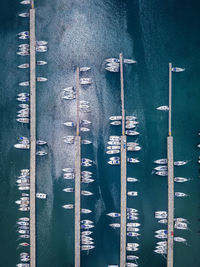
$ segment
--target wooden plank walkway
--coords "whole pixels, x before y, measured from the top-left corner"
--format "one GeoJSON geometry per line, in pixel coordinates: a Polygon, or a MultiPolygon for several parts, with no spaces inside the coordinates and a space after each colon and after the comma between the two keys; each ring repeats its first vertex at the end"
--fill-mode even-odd
{"type": "Polygon", "coordinates": [[[35,41],[36,43],[35,34],[35,9],[30,9],[30,267],[36,267],[36,206],[35,208],[36,202],[36,64],[35,41]]]}

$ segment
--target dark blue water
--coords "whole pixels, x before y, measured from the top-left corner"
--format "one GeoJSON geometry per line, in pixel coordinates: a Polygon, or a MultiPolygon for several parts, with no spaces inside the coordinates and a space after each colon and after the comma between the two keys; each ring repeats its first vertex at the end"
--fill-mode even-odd
{"type": "MultiPolygon", "coordinates": [[[[88,254],[84,252],[81,257],[82,267],[105,267],[109,264],[119,264],[119,230],[110,228],[109,223],[114,222],[105,213],[120,210],[120,168],[107,165],[106,143],[110,134],[120,134],[120,129],[110,126],[108,118],[112,115],[120,114],[120,90],[119,75],[104,72],[104,58],[117,57],[121,51],[126,58],[135,58],[139,64],[124,67],[126,115],[138,115],[140,136],[138,140],[143,149],[135,154],[141,161],[138,165],[128,166],[128,175],[140,179],[140,183],[128,185],[128,190],[138,191],[138,197],[128,199],[128,206],[137,208],[140,214],[141,234],[139,239],[140,249],[136,254],[140,257],[139,266],[166,266],[166,260],[153,252],[157,240],[154,237],[154,231],[163,228],[154,217],[155,210],[167,210],[167,179],[152,175],[153,160],[166,157],[167,113],[156,111],[156,107],[168,103],[168,61],[187,70],[183,73],[173,75],[173,112],[172,131],[174,138],[174,156],[176,160],[190,160],[186,166],[175,168],[175,175],[192,178],[187,184],[175,184],[175,190],[190,194],[189,198],[175,200],[175,216],[188,218],[190,231],[176,230],[174,235],[186,238],[189,245],[175,244],[174,265],[178,267],[192,266],[196,267],[200,266],[199,252],[200,238],[199,205],[200,205],[198,169],[197,159],[199,154],[196,145],[199,141],[197,134],[200,120],[199,109],[200,88],[199,83],[200,48],[199,25],[199,11],[200,5],[198,1],[186,1],[170,0],[163,2],[157,0],[123,1],[116,0],[102,1],[93,0],[73,1],[56,0],[52,1],[43,0],[36,3],[36,34],[38,40],[48,40],[48,53],[38,55],[38,59],[47,60],[49,65],[37,68],[37,75],[47,77],[49,82],[37,85],[37,138],[48,141],[48,157],[37,159],[37,190],[48,194],[47,201],[37,200],[37,265],[43,267],[67,267],[74,266],[74,213],[61,208],[62,204],[73,203],[73,194],[63,193],[62,188],[73,186],[73,182],[62,179],[62,168],[74,166],[74,148],[62,142],[63,136],[76,133],[63,127],[62,122],[76,119],[75,101],[65,102],[61,99],[61,90],[68,86],[75,86],[75,66],[92,66],[90,76],[93,80],[93,86],[81,91],[81,99],[90,100],[92,113],[87,115],[81,114],[82,118],[91,119],[93,123],[91,133],[82,135],[93,140],[93,146],[83,147],[82,155],[94,160],[95,164],[91,169],[94,173],[95,183],[81,186],[86,190],[92,191],[94,195],[90,197],[82,197],[82,207],[92,209],[92,214],[81,216],[95,221],[94,235],[95,249],[88,254]]],[[[16,16],[25,8],[18,3],[4,0],[0,4],[0,38],[1,42],[0,63],[1,114],[0,127],[0,195],[1,199],[0,206],[0,244],[1,266],[14,266],[19,260],[19,253],[15,222],[22,212],[18,211],[14,201],[20,197],[15,184],[16,178],[21,168],[29,168],[29,151],[18,151],[12,147],[19,135],[29,136],[29,127],[19,125],[15,120],[17,110],[16,95],[24,90],[18,86],[18,82],[29,80],[29,70],[18,70],[16,66],[28,61],[16,55],[18,42],[16,33],[28,29],[28,20],[16,16]]]]}

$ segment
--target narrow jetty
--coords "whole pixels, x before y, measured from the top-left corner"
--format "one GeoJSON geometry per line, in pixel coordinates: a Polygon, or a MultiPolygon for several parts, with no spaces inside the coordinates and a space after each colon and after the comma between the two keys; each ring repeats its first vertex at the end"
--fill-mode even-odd
{"type": "Polygon", "coordinates": [[[172,65],[173,64],[169,63],[169,131],[169,135],[167,138],[167,146],[168,166],[168,241],[167,262],[167,267],[173,267],[173,258],[174,238],[174,170],[173,149],[173,140],[171,128],[171,124],[172,104],[172,65]]]}
{"type": "Polygon", "coordinates": [[[35,13],[34,4],[32,0],[30,12],[30,267],[36,267],[36,206],[36,151],[36,62],[35,41],[36,43],[35,34],[35,13]]]}
{"type": "Polygon", "coordinates": [[[126,172],[127,165],[126,152],[126,145],[125,124],[125,117],[124,96],[124,88],[123,67],[123,55],[121,52],[120,57],[120,71],[121,91],[121,95],[122,115],[122,126],[121,147],[121,212],[120,233],[120,267],[125,267],[126,265],[126,223],[127,203],[127,196],[126,179],[127,181],[126,172]]]}
{"type": "Polygon", "coordinates": [[[77,125],[76,129],[75,146],[75,263],[74,267],[80,267],[80,211],[81,209],[80,204],[81,196],[80,192],[81,180],[81,147],[80,126],[80,118],[79,114],[80,104],[79,98],[80,82],[79,74],[80,74],[79,68],[77,66],[76,75],[76,89],[77,109],[77,125]]]}

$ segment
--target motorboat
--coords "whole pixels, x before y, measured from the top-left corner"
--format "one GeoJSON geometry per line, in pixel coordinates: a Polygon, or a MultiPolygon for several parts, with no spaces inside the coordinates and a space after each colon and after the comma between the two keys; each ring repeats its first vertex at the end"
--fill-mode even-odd
{"type": "Polygon", "coordinates": [[[175,229],[184,230],[188,230],[187,223],[184,223],[179,222],[175,223],[174,227],[175,229]]]}
{"type": "Polygon", "coordinates": [[[168,170],[168,166],[164,166],[166,165],[162,166],[158,166],[154,168],[155,170],[160,171],[167,171],[168,170]]]}
{"type": "Polygon", "coordinates": [[[110,124],[113,125],[118,126],[116,125],[121,125],[121,121],[111,121],[110,124]]]}
{"type": "Polygon", "coordinates": [[[171,70],[173,71],[171,72],[181,72],[185,71],[185,68],[175,67],[174,66],[171,70]]]}
{"type": "Polygon", "coordinates": [[[127,146],[127,151],[135,151],[133,152],[140,151],[142,148],[140,146],[129,146],[128,148],[127,146]]]}
{"type": "Polygon", "coordinates": [[[24,190],[30,190],[30,186],[21,186],[17,188],[21,191],[24,190]]]}
{"type": "Polygon", "coordinates": [[[20,246],[22,246],[26,247],[30,245],[29,243],[23,242],[24,243],[19,243],[20,246]]]}
{"type": "Polygon", "coordinates": [[[18,97],[29,97],[31,95],[28,93],[25,92],[17,94],[18,97]]]}
{"type": "Polygon", "coordinates": [[[74,188],[64,188],[63,191],[66,192],[74,192],[74,188]]]}
{"type": "Polygon", "coordinates": [[[127,212],[138,212],[138,210],[133,208],[127,208],[127,212]]]}
{"type": "Polygon", "coordinates": [[[20,178],[22,179],[18,179],[16,182],[20,184],[23,183],[29,183],[30,181],[30,179],[26,178],[20,178]]]}
{"type": "Polygon", "coordinates": [[[25,118],[29,117],[29,113],[28,112],[26,113],[22,113],[17,115],[18,118],[25,118]]]}
{"type": "Polygon", "coordinates": [[[111,217],[116,218],[121,216],[120,213],[114,212],[110,212],[112,213],[107,213],[107,215],[111,217]]]}
{"type": "Polygon", "coordinates": [[[89,132],[91,130],[89,128],[85,127],[80,127],[80,131],[83,132],[89,132]]]}
{"type": "Polygon", "coordinates": [[[109,117],[109,120],[114,121],[122,120],[122,116],[113,116],[109,117]]]}
{"type": "Polygon", "coordinates": [[[158,221],[158,223],[167,224],[168,220],[166,219],[162,219],[158,221]]]}
{"type": "Polygon", "coordinates": [[[139,250],[139,248],[135,247],[127,247],[126,250],[129,251],[134,251],[134,252],[139,250]]]}
{"type": "Polygon", "coordinates": [[[27,222],[28,221],[24,221],[18,220],[20,221],[15,222],[19,225],[29,226],[29,221],[27,222]]]}
{"type": "Polygon", "coordinates": [[[92,241],[88,241],[90,240],[86,241],[88,240],[83,241],[82,239],[82,243],[81,241],[82,245],[93,245],[95,243],[92,241]]]}
{"type": "Polygon", "coordinates": [[[114,141],[118,141],[119,142],[121,138],[120,136],[109,136],[109,140],[114,141]]]}
{"type": "Polygon", "coordinates": [[[134,124],[126,124],[125,127],[127,129],[132,129],[136,128],[136,125],[134,124]]]}
{"type": "Polygon", "coordinates": [[[157,175],[160,176],[167,176],[168,175],[168,171],[158,171],[154,173],[157,175]]]}
{"type": "Polygon", "coordinates": [[[23,12],[25,13],[21,13],[17,16],[23,17],[24,18],[29,17],[29,13],[27,12],[23,12]]]}
{"type": "Polygon", "coordinates": [[[61,206],[65,209],[73,209],[74,205],[72,204],[68,204],[61,206]]]}
{"type": "Polygon", "coordinates": [[[92,166],[92,163],[88,162],[81,162],[81,166],[88,167],[92,166]]]}
{"type": "Polygon", "coordinates": [[[92,231],[82,231],[81,234],[82,237],[87,237],[93,233],[92,231]]]}
{"type": "Polygon", "coordinates": [[[36,52],[46,52],[47,50],[47,46],[36,46],[36,52]]]}
{"type": "Polygon", "coordinates": [[[85,72],[91,69],[91,67],[80,67],[79,70],[81,72],[85,72]]]}
{"type": "Polygon", "coordinates": [[[37,140],[36,143],[38,145],[43,145],[47,144],[47,142],[42,140],[37,140]]]}
{"type": "Polygon", "coordinates": [[[81,125],[88,125],[92,123],[91,121],[87,120],[82,120],[80,121],[81,125]]]}
{"type": "Polygon", "coordinates": [[[20,32],[19,31],[18,36],[23,35],[29,35],[29,31],[22,31],[24,32],[20,32]]]}
{"type": "Polygon", "coordinates": [[[42,199],[46,199],[47,198],[47,194],[43,193],[36,193],[36,198],[42,199]]]}
{"type": "Polygon", "coordinates": [[[64,173],[63,176],[64,179],[74,179],[75,176],[74,173],[64,173]]]}
{"type": "Polygon", "coordinates": [[[127,247],[139,247],[139,244],[137,243],[127,243],[127,247]]]}
{"type": "Polygon", "coordinates": [[[47,78],[43,77],[37,77],[37,81],[40,82],[44,82],[48,80],[47,78]]]}
{"type": "Polygon", "coordinates": [[[82,178],[81,181],[83,183],[87,183],[85,184],[90,183],[94,182],[94,179],[86,178],[82,178]]]}
{"type": "Polygon", "coordinates": [[[95,248],[95,246],[93,245],[81,245],[81,250],[90,250],[95,248]]]}
{"type": "Polygon", "coordinates": [[[167,234],[156,234],[155,237],[159,239],[166,239],[167,238],[167,234]]]}
{"type": "Polygon", "coordinates": [[[86,229],[87,230],[95,227],[94,226],[94,225],[87,224],[83,224],[82,226],[81,224],[81,229],[86,229]]]}
{"type": "Polygon", "coordinates": [[[20,149],[29,149],[30,147],[30,145],[28,144],[18,143],[20,144],[15,144],[14,147],[20,149]]]}
{"type": "Polygon", "coordinates": [[[47,155],[47,152],[43,151],[38,151],[37,150],[36,155],[41,156],[47,155]]]}
{"type": "Polygon", "coordinates": [[[107,65],[105,66],[110,67],[114,67],[112,68],[116,67],[114,68],[119,68],[119,63],[115,62],[110,62],[105,64],[107,65]]]}
{"type": "Polygon", "coordinates": [[[135,227],[127,227],[127,231],[130,232],[139,232],[141,230],[139,228],[135,227]]]}
{"type": "Polygon", "coordinates": [[[29,39],[29,35],[22,35],[18,36],[18,38],[24,40],[29,39]]]}
{"type": "Polygon", "coordinates": [[[137,237],[141,235],[140,233],[132,232],[127,232],[127,236],[132,237],[137,237]]]}
{"type": "Polygon", "coordinates": [[[184,244],[187,240],[185,238],[179,237],[174,237],[174,241],[179,242],[183,242],[184,244]]]}
{"type": "Polygon", "coordinates": [[[31,4],[31,0],[24,0],[19,3],[21,4],[27,5],[31,4]]]}
{"type": "Polygon", "coordinates": [[[81,171],[82,176],[83,175],[88,174],[90,175],[94,174],[90,171],[81,171]]]}
{"type": "Polygon", "coordinates": [[[81,220],[81,223],[84,224],[93,224],[93,221],[89,220],[81,220]]]}
{"type": "Polygon", "coordinates": [[[121,61],[119,59],[115,58],[109,58],[104,60],[109,63],[115,62],[118,63],[121,61]]]}
{"type": "Polygon", "coordinates": [[[189,181],[191,179],[180,177],[175,177],[174,180],[176,182],[180,182],[180,183],[189,181]]]}
{"type": "Polygon", "coordinates": [[[109,66],[105,68],[107,71],[114,72],[119,72],[119,67],[115,66],[109,66]]]}
{"type": "Polygon", "coordinates": [[[39,65],[44,65],[48,63],[45,61],[36,61],[36,64],[39,65]]]}
{"type": "Polygon", "coordinates": [[[187,164],[189,162],[187,161],[175,161],[174,164],[176,166],[182,166],[187,164]]]}
{"type": "Polygon", "coordinates": [[[134,136],[135,135],[139,135],[139,132],[132,130],[126,130],[125,133],[127,135],[134,136]]]}
{"type": "Polygon", "coordinates": [[[178,217],[179,218],[175,218],[174,221],[177,222],[183,222],[187,223],[188,221],[188,220],[184,218],[178,217]]]}
{"type": "Polygon", "coordinates": [[[49,43],[47,41],[41,40],[40,41],[36,41],[36,45],[41,46],[39,45],[43,46],[41,45],[47,45],[49,43]]]}
{"type": "Polygon", "coordinates": [[[124,117],[126,118],[126,121],[133,121],[137,119],[137,117],[132,115],[133,116],[128,116],[124,117]]]}
{"type": "Polygon", "coordinates": [[[127,194],[129,196],[138,196],[138,192],[134,191],[128,191],[127,194]]]}
{"type": "Polygon", "coordinates": [[[127,177],[127,182],[137,182],[140,181],[136,178],[132,177],[127,177]]]}
{"type": "Polygon", "coordinates": [[[69,94],[71,95],[63,96],[62,97],[62,98],[68,100],[72,100],[76,98],[75,94],[69,94]]]}
{"type": "Polygon", "coordinates": [[[136,142],[127,142],[127,147],[134,147],[140,145],[136,142]]]}
{"type": "Polygon", "coordinates": [[[31,237],[28,235],[19,235],[19,238],[25,238],[26,239],[31,237]]]}
{"type": "Polygon", "coordinates": [[[163,111],[168,111],[169,109],[169,107],[165,105],[161,106],[160,106],[155,109],[163,111]]]}
{"type": "Polygon", "coordinates": [[[29,101],[29,97],[19,97],[21,98],[16,98],[17,101],[25,102],[29,101]]]}
{"type": "Polygon", "coordinates": [[[187,194],[180,192],[175,192],[175,196],[178,197],[188,197],[188,194],[187,194]]]}
{"type": "Polygon", "coordinates": [[[27,51],[20,51],[16,53],[18,54],[16,55],[25,56],[29,56],[31,54],[27,51]]]}
{"type": "Polygon", "coordinates": [[[119,161],[120,159],[120,157],[110,157],[109,160],[112,161],[119,161]]]}
{"type": "Polygon", "coordinates": [[[86,214],[93,212],[89,209],[86,209],[82,208],[81,211],[81,213],[86,214]]]}
{"type": "Polygon", "coordinates": [[[19,107],[26,109],[27,108],[28,110],[29,106],[28,104],[19,104],[19,107]]]}
{"type": "Polygon", "coordinates": [[[113,223],[108,225],[111,226],[113,228],[120,228],[120,224],[118,223],[113,223]]]}
{"type": "Polygon", "coordinates": [[[162,219],[164,218],[165,220],[167,217],[167,212],[165,211],[156,211],[155,214],[155,218],[162,219]]]}
{"type": "Polygon", "coordinates": [[[120,146],[107,146],[107,149],[110,150],[119,150],[120,148],[120,146]]]}
{"type": "Polygon", "coordinates": [[[138,267],[138,264],[127,262],[126,265],[126,267],[138,267]]]}
{"type": "Polygon", "coordinates": [[[167,254],[167,250],[165,249],[155,249],[154,252],[158,254],[163,254],[161,255],[167,254]]]}
{"type": "Polygon", "coordinates": [[[124,64],[133,64],[137,63],[137,61],[130,59],[124,59],[124,64]]]}
{"type": "Polygon", "coordinates": [[[85,196],[89,196],[94,194],[93,193],[89,191],[82,190],[81,193],[81,195],[85,196]]]}
{"type": "Polygon", "coordinates": [[[29,211],[30,209],[30,207],[21,207],[17,210],[24,211],[29,211]]]}
{"type": "Polygon", "coordinates": [[[107,141],[108,145],[115,145],[119,146],[120,145],[120,141],[108,141],[108,143],[107,141]]]}
{"type": "Polygon", "coordinates": [[[108,154],[116,154],[120,153],[120,150],[109,150],[105,152],[108,154]]]}
{"type": "Polygon", "coordinates": [[[20,81],[19,86],[29,86],[29,81],[24,81],[26,82],[21,82],[20,81]]]}
{"type": "Polygon", "coordinates": [[[84,139],[84,140],[81,141],[82,144],[91,144],[92,142],[92,141],[84,139]]]}
{"type": "Polygon", "coordinates": [[[127,227],[138,227],[142,224],[139,223],[127,223],[127,227]]]}
{"type": "Polygon", "coordinates": [[[132,255],[127,255],[127,260],[138,260],[140,258],[138,256],[132,255]]]}
{"type": "Polygon", "coordinates": [[[132,158],[127,158],[127,161],[130,163],[139,163],[140,161],[138,159],[132,158]]]}
{"type": "Polygon", "coordinates": [[[62,170],[63,172],[72,173],[74,172],[74,169],[72,168],[63,168],[62,170]]]}
{"type": "Polygon", "coordinates": [[[130,220],[134,221],[137,220],[135,221],[139,220],[139,217],[138,216],[129,215],[128,217],[127,215],[127,219],[130,220]]]}
{"type": "Polygon", "coordinates": [[[15,266],[19,267],[30,267],[30,264],[24,263],[20,263],[15,266]]]}
{"type": "Polygon", "coordinates": [[[161,159],[159,159],[154,161],[154,163],[159,164],[167,164],[167,159],[165,158],[161,159]]]}
{"type": "Polygon", "coordinates": [[[90,78],[80,78],[80,84],[83,85],[90,85],[92,83],[92,79],[90,78]]]}
{"type": "Polygon", "coordinates": [[[161,230],[156,230],[155,233],[158,234],[167,234],[168,233],[166,229],[159,229],[161,230]]]}

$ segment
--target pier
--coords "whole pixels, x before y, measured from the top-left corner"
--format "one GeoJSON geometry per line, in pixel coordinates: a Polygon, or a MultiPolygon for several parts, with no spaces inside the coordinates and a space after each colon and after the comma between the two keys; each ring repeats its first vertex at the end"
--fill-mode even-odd
{"type": "Polygon", "coordinates": [[[81,147],[80,126],[80,118],[79,114],[80,104],[79,98],[80,82],[79,74],[80,72],[78,67],[77,66],[76,75],[76,84],[77,114],[77,124],[76,128],[75,147],[75,263],[74,267],[80,267],[80,213],[81,209],[80,205],[81,199],[81,151],[81,147]]]}
{"type": "Polygon", "coordinates": [[[125,124],[125,117],[124,96],[124,88],[123,67],[123,55],[121,52],[120,57],[120,74],[121,90],[121,94],[122,114],[122,126],[121,147],[121,206],[120,210],[121,208],[120,234],[120,267],[125,267],[126,265],[126,223],[127,203],[127,187],[126,189],[127,184],[126,169],[127,165],[126,152],[126,145],[125,124]]]}
{"type": "Polygon", "coordinates": [[[36,59],[35,44],[36,40],[35,35],[35,11],[33,1],[32,2],[32,7],[30,10],[30,267],[36,267],[36,59]]]}
{"type": "Polygon", "coordinates": [[[168,241],[167,262],[167,267],[173,267],[173,258],[174,238],[174,170],[173,149],[173,140],[171,128],[171,124],[172,104],[172,65],[173,64],[169,63],[169,135],[167,138],[167,147],[168,167],[168,241]]]}

